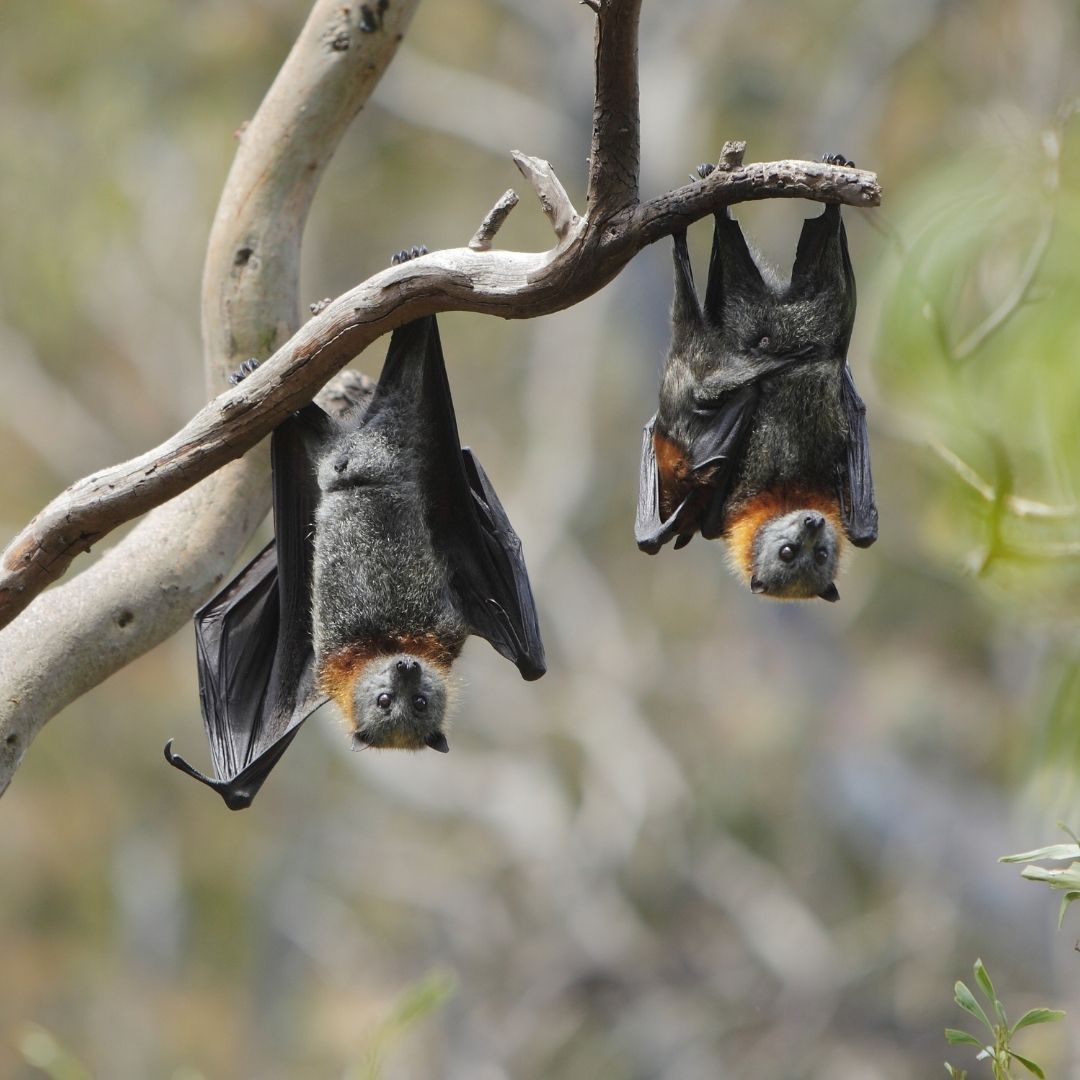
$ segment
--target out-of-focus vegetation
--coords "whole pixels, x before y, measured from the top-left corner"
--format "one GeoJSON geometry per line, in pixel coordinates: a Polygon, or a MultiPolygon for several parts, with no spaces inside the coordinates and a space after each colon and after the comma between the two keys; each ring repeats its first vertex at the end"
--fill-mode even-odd
{"type": "Polygon", "coordinates": [[[1070,844],[1061,843],[1013,855],[1000,857],[999,862],[1006,863],[1045,861],[1068,863],[1068,866],[1056,867],[1029,866],[1024,868],[1022,875],[1025,879],[1043,883],[1053,889],[1064,893],[1059,907],[1058,920],[1059,927],[1063,924],[1066,913],[1071,904],[1080,899],[1080,838],[1065,826],[1058,823],[1074,841],[1070,844]]]}
{"type": "MultiPolygon", "coordinates": [[[[968,986],[962,981],[957,981],[954,990],[954,1001],[980,1023],[980,1038],[964,1030],[947,1028],[944,1035],[951,1045],[977,1047],[977,1060],[989,1062],[993,1080],[1012,1080],[1014,1067],[1019,1066],[1041,1080],[1045,1080],[1045,1072],[1039,1064],[1020,1054],[1013,1047],[1017,1033],[1030,1027],[1063,1019],[1063,1011],[1039,1007],[1027,1011],[1014,1022],[1010,1023],[1005,1007],[999,999],[989,975],[981,960],[976,960],[973,970],[977,985],[986,1001],[987,1009],[982,1006],[968,986]],[[982,1033],[982,1027],[990,1033],[989,1043],[982,1033]]],[[[947,1063],[946,1069],[952,1080],[965,1080],[968,1073],[947,1063]]]]}
{"type": "MultiPolygon", "coordinates": [[[[201,742],[191,636],[185,632],[68,709],[40,735],[0,807],[0,1075],[40,1077],[19,1046],[36,1029],[78,1067],[110,1079],[196,1076],[450,1078],[889,1080],[939,1074],[955,978],[980,953],[1019,1012],[1046,1001],[1080,1017],[1076,956],[1041,896],[995,859],[1077,813],[1080,754],[1080,262],[1080,121],[1069,114],[1080,87],[1080,14],[1068,0],[814,0],[645,0],[641,41],[643,191],[673,188],[731,137],[748,139],[750,160],[841,152],[879,173],[887,193],[881,210],[845,213],[861,295],[851,362],[869,408],[882,540],[850,558],[838,605],[770,605],[741,590],[710,543],[646,558],[631,538],[641,426],[652,413],[671,291],[669,243],[645,252],[601,294],[560,315],[522,324],[454,314],[440,319],[462,434],[484,461],[524,542],[548,648],[549,675],[527,685],[481,641],[467,646],[450,756],[353,755],[331,716],[314,717],[251,810],[235,815],[160,758],[168,736],[195,759],[201,742]],[[456,988],[391,1039],[403,997],[436,969],[456,988]]],[[[66,482],[160,442],[201,403],[197,295],[203,248],[238,126],[253,112],[307,12],[300,1],[7,0],[0,8],[0,461],[0,527],[8,537],[66,482]]],[[[591,13],[573,0],[460,0],[422,6],[400,55],[326,176],[305,241],[305,300],[341,293],[409,244],[462,245],[515,174],[510,148],[549,158],[581,207],[591,111],[591,13]]],[[[786,271],[807,204],[771,202],[737,210],[759,248],[786,271]]],[[[1054,1077],[1080,1069],[1079,1024],[1027,1030],[1024,1047],[1054,1077]]],[[[527,194],[498,237],[506,247],[547,247],[548,226],[527,194]]],[[[710,229],[702,222],[690,240],[702,268],[710,229]]],[[[378,371],[378,345],[359,364],[378,371]]]]}

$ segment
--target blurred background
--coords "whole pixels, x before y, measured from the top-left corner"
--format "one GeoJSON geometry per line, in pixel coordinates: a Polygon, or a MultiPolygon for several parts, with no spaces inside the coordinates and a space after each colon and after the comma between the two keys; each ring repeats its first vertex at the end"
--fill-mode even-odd
{"type": "MultiPolygon", "coordinates": [[[[640,430],[654,410],[671,294],[670,242],[646,250],[602,293],[559,315],[518,324],[453,313],[440,318],[463,439],[479,452],[523,540],[548,650],[549,675],[528,685],[481,640],[466,646],[451,755],[353,754],[329,709],[311,720],[250,811],[237,815],[161,760],[164,741],[206,763],[188,629],[71,706],[41,733],[0,807],[0,1076],[137,1078],[289,1077],[872,1080],[943,1075],[944,1059],[989,1077],[967,1047],[946,1047],[941,1029],[966,1026],[951,989],[983,957],[1011,1014],[1039,1004],[1067,1009],[1067,1021],[1022,1032],[1016,1046],[1054,1077],[1080,1077],[1080,913],[1056,930],[1057,898],[996,857],[1062,839],[1056,820],[1080,827],[1080,269],[1080,119],[1070,115],[1079,88],[1080,14],[1069,0],[646,0],[641,29],[642,195],[677,187],[729,137],[748,140],[748,161],[842,152],[882,178],[882,209],[845,212],[861,298],[850,362],[869,410],[882,539],[849,559],[838,604],[777,605],[752,598],[728,573],[716,543],[646,558],[632,543],[640,430]]],[[[7,0],[0,7],[0,536],[5,541],[68,482],[158,444],[202,404],[198,293],[204,244],[240,124],[252,114],[308,12],[303,1],[7,0]]],[[[581,209],[591,116],[592,14],[572,0],[460,0],[422,5],[401,52],[328,171],[306,232],[304,302],[337,295],[381,268],[402,245],[462,246],[505,187],[523,198],[499,236],[500,247],[546,249],[551,232],[508,157],[512,148],[549,159],[581,209]]],[[[750,240],[785,273],[810,203],[771,201],[737,209],[750,240]]],[[[690,241],[703,280],[711,224],[700,223],[690,241]]],[[[383,342],[357,362],[377,374],[383,342]]]]}

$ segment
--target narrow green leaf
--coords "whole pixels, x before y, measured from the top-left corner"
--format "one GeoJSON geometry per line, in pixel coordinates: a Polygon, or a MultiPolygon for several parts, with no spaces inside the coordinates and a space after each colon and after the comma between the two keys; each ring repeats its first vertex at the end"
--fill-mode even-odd
{"type": "Polygon", "coordinates": [[[1065,913],[1069,905],[1080,898],[1080,891],[1070,891],[1063,897],[1061,905],[1059,909],[1059,922],[1058,929],[1062,926],[1065,913]]]}
{"type": "Polygon", "coordinates": [[[954,1045],[963,1044],[976,1046],[981,1048],[984,1044],[974,1036],[961,1030],[945,1028],[945,1037],[949,1043],[954,1045]]]}
{"type": "Polygon", "coordinates": [[[999,862],[1006,863],[1011,863],[1045,859],[1057,860],[1076,859],[1080,858],[1080,843],[1072,844],[1060,844],[1060,843],[1018,854],[1003,856],[999,858],[999,862]]]}
{"type": "Polygon", "coordinates": [[[1028,880],[1039,881],[1047,884],[1052,888],[1060,890],[1080,891],[1080,862],[1073,862],[1068,868],[1054,869],[1037,866],[1026,867],[1022,872],[1022,877],[1028,880]]]}
{"type": "Polygon", "coordinates": [[[980,958],[975,961],[974,970],[975,977],[988,999],[993,1001],[996,996],[992,982],[984,965],[980,958]]]}
{"type": "Polygon", "coordinates": [[[1041,1067],[1029,1059],[1027,1059],[1012,1051],[1009,1051],[1011,1057],[1017,1061],[1031,1073],[1042,1080],[1045,1080],[1045,1075],[1041,1067]]]}
{"type": "Polygon", "coordinates": [[[1066,1015],[1063,1011],[1045,1008],[1035,1008],[1024,1014],[1010,1030],[1010,1036],[1023,1028],[1037,1024],[1060,1020],[1066,1015]]]}
{"type": "Polygon", "coordinates": [[[961,981],[957,981],[954,988],[955,1001],[959,1006],[984,1023],[986,1027],[992,1031],[993,1027],[986,1014],[965,984],[961,981]]]}
{"type": "Polygon", "coordinates": [[[1068,835],[1080,846],[1080,836],[1062,821],[1057,822],[1058,827],[1062,829],[1068,835]]]}

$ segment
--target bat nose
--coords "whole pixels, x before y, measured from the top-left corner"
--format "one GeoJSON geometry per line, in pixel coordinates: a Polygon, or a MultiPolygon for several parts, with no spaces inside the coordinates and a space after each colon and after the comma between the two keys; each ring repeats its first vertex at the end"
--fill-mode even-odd
{"type": "Polygon", "coordinates": [[[807,514],[804,518],[804,524],[807,529],[815,532],[821,529],[825,520],[822,514],[815,512],[807,514]]]}
{"type": "Polygon", "coordinates": [[[396,663],[396,669],[403,675],[407,675],[411,674],[419,669],[419,662],[411,658],[401,658],[396,663]]]}

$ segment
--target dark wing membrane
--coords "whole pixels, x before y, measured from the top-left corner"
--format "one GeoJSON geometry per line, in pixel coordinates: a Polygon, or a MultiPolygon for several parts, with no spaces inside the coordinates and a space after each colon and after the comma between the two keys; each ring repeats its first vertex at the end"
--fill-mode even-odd
{"type": "Polygon", "coordinates": [[[725,505],[753,418],[760,392],[756,380],[726,395],[712,408],[695,410],[695,436],[686,453],[690,470],[699,479],[667,519],[661,517],[664,479],[656,461],[654,438],[656,417],[651,420],[644,430],[639,478],[639,492],[634,536],[640,549],[652,555],[673,538],[681,537],[676,546],[683,546],[698,530],[707,540],[721,535],[725,505]]]}
{"type": "Polygon", "coordinates": [[[725,207],[714,215],[714,229],[704,304],[704,312],[707,319],[715,325],[723,325],[725,306],[751,295],[768,296],[769,291],[737,221],[730,217],[729,208],[725,207]]]}
{"type": "Polygon", "coordinates": [[[654,554],[677,534],[680,515],[685,513],[686,499],[666,521],[661,517],[661,485],[654,447],[654,435],[656,420],[655,415],[644,428],[639,476],[639,489],[635,525],[635,539],[640,550],[654,554]]]}
{"type": "Polygon", "coordinates": [[[456,580],[458,598],[474,633],[488,640],[499,653],[516,664],[525,680],[537,679],[546,672],[546,664],[537,613],[520,542],[481,464],[467,447],[461,453],[472,496],[472,512],[478,524],[483,556],[456,580]]]}
{"type": "Polygon", "coordinates": [[[692,266],[687,246],[686,231],[682,230],[673,234],[674,294],[672,313],[672,334],[671,351],[675,353],[685,350],[705,332],[705,321],[701,305],[694,282],[692,266]]]}
{"type": "Polygon", "coordinates": [[[195,614],[195,621],[201,706],[216,777],[208,778],[166,747],[165,756],[173,765],[216,790],[232,810],[248,806],[308,715],[326,699],[316,691],[311,630],[312,525],[318,492],[307,447],[317,430],[331,421],[313,405],[283,423],[273,434],[272,452],[276,538],[226,588],[195,614]]]}
{"type": "Polygon", "coordinates": [[[847,244],[846,233],[839,206],[827,205],[824,212],[819,216],[805,220],[800,235],[789,288],[792,295],[807,297],[827,297],[835,307],[838,320],[837,329],[838,355],[845,356],[854,324],[857,299],[856,284],[847,244]]]}
{"type": "Polygon", "coordinates": [[[700,530],[703,537],[713,539],[721,535],[727,498],[751,428],[760,394],[759,382],[755,381],[726,396],[707,426],[692,448],[691,463],[695,473],[710,471],[708,500],[701,515],[700,530]]]}
{"type": "Polygon", "coordinates": [[[878,529],[878,514],[871,471],[870,453],[865,406],[857,392],[849,369],[845,362],[843,374],[841,394],[848,430],[845,469],[839,488],[840,507],[845,530],[851,542],[858,547],[868,547],[876,541],[878,529]]]}
{"type": "Polygon", "coordinates": [[[499,653],[514,662],[525,679],[535,679],[546,671],[535,607],[519,541],[487,477],[472,454],[462,451],[436,321],[432,315],[395,330],[369,417],[381,407],[413,408],[417,452],[434,547],[446,558],[455,598],[472,632],[488,640],[499,653]]]}

